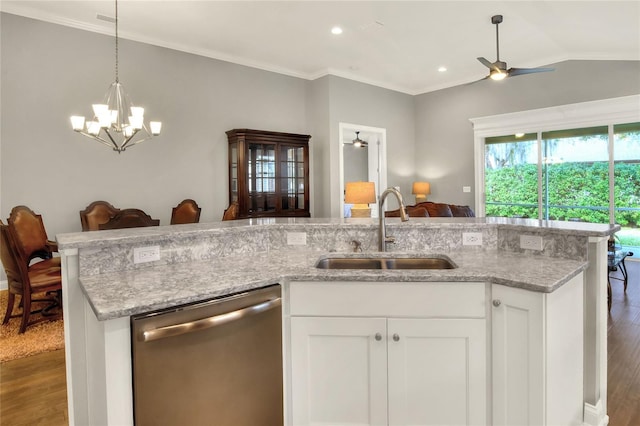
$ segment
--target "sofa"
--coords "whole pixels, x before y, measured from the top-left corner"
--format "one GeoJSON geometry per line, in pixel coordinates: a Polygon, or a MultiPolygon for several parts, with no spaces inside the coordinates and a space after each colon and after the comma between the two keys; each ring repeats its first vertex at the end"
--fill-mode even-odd
{"type": "MultiPolygon", "coordinates": [[[[453,205],[455,204],[438,203],[426,201],[418,203],[414,205],[405,206],[405,210],[409,217],[475,217],[474,211],[469,206],[453,205]]],[[[400,217],[400,209],[385,212],[386,217],[400,217]]]]}

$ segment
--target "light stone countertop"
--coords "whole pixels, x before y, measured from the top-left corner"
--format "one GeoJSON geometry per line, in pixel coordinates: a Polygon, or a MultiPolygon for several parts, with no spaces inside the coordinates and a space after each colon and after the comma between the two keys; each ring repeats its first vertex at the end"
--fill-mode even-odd
{"type": "MultiPolygon", "coordinates": [[[[330,253],[325,251],[283,249],[229,256],[207,260],[161,265],[151,268],[80,277],[81,284],[98,320],[108,320],[196,302],[289,281],[373,281],[388,282],[479,281],[511,286],[544,293],[552,292],[587,267],[587,261],[532,256],[496,250],[462,250],[445,253],[458,267],[450,270],[329,270],[315,268],[315,264],[321,257],[346,256],[365,257],[373,253],[330,253]]],[[[391,257],[416,256],[442,256],[442,253],[421,251],[420,253],[398,252],[385,253],[391,257]]]]}

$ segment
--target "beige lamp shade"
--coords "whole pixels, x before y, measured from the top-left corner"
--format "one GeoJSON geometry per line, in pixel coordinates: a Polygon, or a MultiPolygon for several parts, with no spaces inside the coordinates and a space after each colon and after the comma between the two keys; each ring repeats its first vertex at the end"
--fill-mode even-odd
{"type": "Polygon", "coordinates": [[[345,186],[345,203],[354,204],[351,210],[351,217],[370,217],[370,209],[367,204],[376,203],[375,186],[374,182],[347,182],[345,186]]]}
{"type": "Polygon", "coordinates": [[[412,186],[412,194],[414,194],[416,198],[416,202],[421,201],[425,201],[426,199],[426,195],[430,195],[430,183],[426,182],[414,182],[412,186]]]}

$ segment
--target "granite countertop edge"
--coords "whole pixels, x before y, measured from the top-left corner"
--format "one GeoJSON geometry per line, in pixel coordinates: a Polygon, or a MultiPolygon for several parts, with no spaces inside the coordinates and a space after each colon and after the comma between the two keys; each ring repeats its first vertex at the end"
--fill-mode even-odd
{"type": "Polygon", "coordinates": [[[551,293],[588,267],[587,261],[567,259],[529,256],[496,250],[464,251],[445,253],[385,253],[392,257],[421,256],[447,257],[455,263],[458,268],[443,270],[337,270],[319,269],[314,266],[321,257],[346,256],[365,257],[380,253],[331,253],[309,250],[275,250],[244,255],[229,256],[210,260],[161,265],[135,270],[80,277],[81,287],[97,319],[103,321],[156,311],[239,293],[275,284],[282,284],[294,281],[304,281],[407,282],[484,282],[509,286],[544,293],[551,293]]]}

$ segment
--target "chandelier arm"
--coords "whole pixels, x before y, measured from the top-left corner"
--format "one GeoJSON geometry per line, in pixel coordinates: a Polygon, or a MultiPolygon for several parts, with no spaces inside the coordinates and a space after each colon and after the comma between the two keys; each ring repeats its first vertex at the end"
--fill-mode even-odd
{"type": "Polygon", "coordinates": [[[113,148],[113,144],[110,142],[98,136],[87,133],[83,131],[79,131],[78,133],[82,134],[82,135],[97,141],[111,148],[113,148]]]}
{"type": "Polygon", "coordinates": [[[111,146],[118,151],[122,150],[121,149],[121,146],[117,143],[110,133],[106,127],[104,130],[111,142],[110,146],[111,146]]]}
{"type": "MultiPolygon", "coordinates": [[[[121,147],[122,150],[126,149],[129,145],[130,141],[135,137],[139,130],[135,130],[133,134],[127,138],[125,140],[122,144],[121,147]]],[[[131,145],[135,145],[135,142],[131,144],[131,145]]]]}

